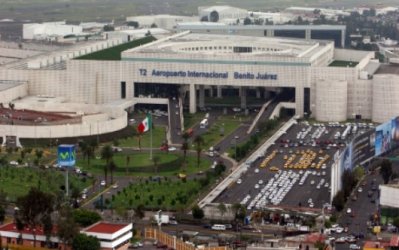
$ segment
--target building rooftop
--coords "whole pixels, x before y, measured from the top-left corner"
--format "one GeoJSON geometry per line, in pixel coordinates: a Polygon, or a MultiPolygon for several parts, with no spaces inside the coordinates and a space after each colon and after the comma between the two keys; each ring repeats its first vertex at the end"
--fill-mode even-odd
{"type": "Polygon", "coordinates": [[[81,231],[87,232],[94,233],[113,234],[124,228],[128,226],[130,224],[117,224],[105,222],[99,222],[81,231]]]}
{"type": "MultiPolygon", "coordinates": [[[[0,226],[0,232],[7,232],[20,233],[17,228],[15,223],[11,223],[7,224],[0,226]]],[[[23,234],[33,234],[34,230],[36,234],[37,235],[45,236],[43,235],[45,235],[42,228],[40,227],[35,228],[37,229],[32,229],[28,227],[26,227],[20,232],[23,234]]],[[[53,228],[53,234],[56,235],[57,233],[57,229],[55,225],[53,228]]]]}
{"type": "Polygon", "coordinates": [[[225,56],[240,56],[241,60],[243,56],[248,57],[255,57],[258,59],[274,57],[311,57],[319,47],[323,47],[325,43],[318,41],[308,41],[301,39],[293,39],[270,37],[253,37],[233,35],[228,35],[204,34],[184,32],[160,41],[123,52],[123,58],[128,58],[134,55],[152,54],[156,55],[163,54],[187,55],[210,56],[214,55],[225,56]]]}
{"type": "Polygon", "coordinates": [[[377,71],[376,70],[376,74],[394,74],[399,75],[399,65],[383,64],[381,64],[381,65],[377,71]]]}

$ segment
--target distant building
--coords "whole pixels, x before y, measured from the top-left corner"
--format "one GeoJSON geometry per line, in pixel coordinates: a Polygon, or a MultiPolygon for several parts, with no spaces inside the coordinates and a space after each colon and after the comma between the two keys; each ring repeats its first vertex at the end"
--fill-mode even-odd
{"type": "Polygon", "coordinates": [[[56,22],[36,23],[31,23],[23,24],[23,39],[30,40],[45,40],[50,38],[59,37],[64,37],[70,35],[80,35],[83,30],[83,26],[73,25],[67,25],[64,20],[60,22],[56,22]]]}
{"type": "Polygon", "coordinates": [[[194,16],[186,16],[164,15],[149,15],[147,16],[137,16],[127,17],[126,21],[129,22],[137,22],[139,28],[150,28],[154,25],[159,28],[166,29],[170,30],[175,28],[177,24],[183,22],[187,22],[198,21],[198,17],[194,16]]]}
{"type": "Polygon", "coordinates": [[[138,38],[141,38],[151,34],[152,35],[156,37],[170,35],[171,32],[165,29],[157,28],[143,28],[141,29],[125,29],[107,32],[106,33],[106,39],[117,39],[126,42],[134,40],[138,38]]]}
{"type": "Polygon", "coordinates": [[[380,185],[380,204],[382,207],[386,207],[395,208],[399,209],[399,199],[396,198],[399,197],[399,184],[397,183],[394,184],[380,185]]]}
{"type": "Polygon", "coordinates": [[[198,14],[200,19],[202,20],[202,18],[206,17],[208,21],[212,21],[211,14],[212,13],[217,13],[218,21],[220,21],[224,19],[241,19],[245,18],[249,16],[248,10],[234,7],[225,5],[227,6],[202,6],[198,7],[198,14]]]}

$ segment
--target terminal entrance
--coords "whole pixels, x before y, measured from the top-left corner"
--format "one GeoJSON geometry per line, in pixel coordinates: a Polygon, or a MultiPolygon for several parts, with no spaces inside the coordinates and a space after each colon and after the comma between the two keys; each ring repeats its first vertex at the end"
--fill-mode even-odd
{"type": "Polygon", "coordinates": [[[137,97],[141,97],[162,98],[167,98],[178,97],[179,91],[181,85],[174,84],[156,83],[147,83],[135,82],[134,85],[134,96],[137,97]]]}

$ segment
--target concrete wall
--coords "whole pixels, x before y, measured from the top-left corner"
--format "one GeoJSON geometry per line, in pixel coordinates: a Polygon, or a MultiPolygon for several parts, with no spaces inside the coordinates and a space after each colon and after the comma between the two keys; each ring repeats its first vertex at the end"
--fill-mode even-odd
{"type": "Polygon", "coordinates": [[[373,81],[372,92],[372,119],[373,121],[382,123],[393,117],[398,115],[399,111],[399,102],[398,98],[399,94],[399,75],[383,74],[374,75],[373,81]]]}
{"type": "Polygon", "coordinates": [[[315,114],[316,120],[321,121],[345,121],[347,117],[347,81],[335,81],[321,80],[316,83],[316,89],[315,114]]]}
{"type": "Polygon", "coordinates": [[[399,199],[396,198],[399,197],[399,188],[392,187],[385,185],[381,185],[379,186],[380,190],[380,205],[382,206],[386,206],[395,208],[399,208],[399,199]]]}
{"type": "Polygon", "coordinates": [[[28,89],[28,85],[27,83],[23,83],[19,85],[2,91],[0,91],[0,102],[3,103],[8,103],[20,97],[23,97],[27,95],[28,89]]]}

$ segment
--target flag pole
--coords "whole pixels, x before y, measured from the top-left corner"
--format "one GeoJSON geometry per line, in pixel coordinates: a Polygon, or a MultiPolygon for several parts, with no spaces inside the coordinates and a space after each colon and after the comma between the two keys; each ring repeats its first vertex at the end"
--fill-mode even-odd
{"type": "Polygon", "coordinates": [[[153,131],[152,133],[153,128],[152,113],[150,113],[150,129],[149,127],[150,131],[150,160],[152,160],[153,156],[153,152],[151,151],[153,151],[152,147],[153,149],[153,131]]]}

